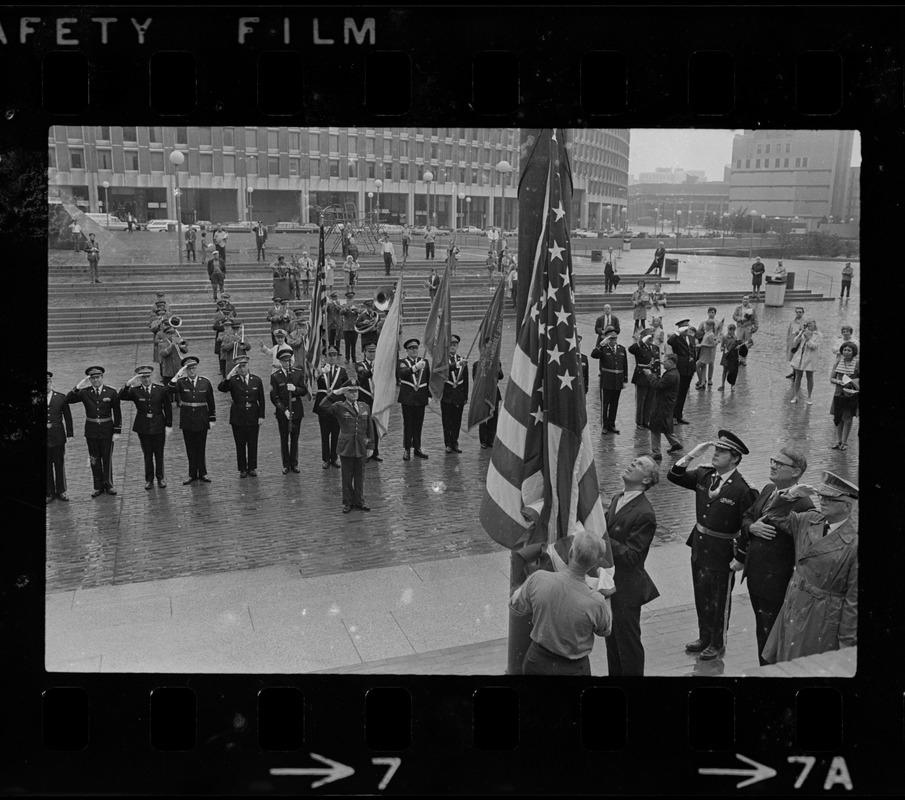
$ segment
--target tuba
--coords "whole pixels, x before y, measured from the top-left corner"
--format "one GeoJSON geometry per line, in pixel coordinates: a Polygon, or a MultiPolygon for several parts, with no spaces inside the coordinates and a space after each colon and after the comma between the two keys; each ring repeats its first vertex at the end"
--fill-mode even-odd
{"type": "Polygon", "coordinates": [[[381,287],[376,291],[373,299],[374,301],[374,308],[379,312],[387,312],[393,300],[395,291],[394,287],[381,287]]]}
{"type": "Polygon", "coordinates": [[[355,331],[361,334],[368,333],[376,329],[380,319],[379,314],[374,310],[364,307],[360,311],[354,327],[355,331]]]}
{"type": "Polygon", "coordinates": [[[168,322],[175,330],[177,348],[182,355],[187,355],[188,351],[188,343],[181,335],[177,329],[183,324],[182,318],[176,315],[173,315],[168,318],[168,322]]]}

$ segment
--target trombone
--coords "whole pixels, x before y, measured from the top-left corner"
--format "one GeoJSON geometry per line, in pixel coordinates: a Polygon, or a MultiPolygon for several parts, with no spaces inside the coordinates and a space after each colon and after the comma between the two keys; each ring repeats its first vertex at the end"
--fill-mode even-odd
{"type": "Polygon", "coordinates": [[[173,327],[177,338],[176,345],[182,355],[186,355],[188,351],[188,343],[181,335],[178,329],[183,323],[182,318],[176,315],[171,315],[168,319],[168,324],[173,327]]]}
{"type": "Polygon", "coordinates": [[[244,336],[245,326],[243,323],[240,328],[239,337],[235,343],[233,349],[233,362],[237,359],[239,355],[239,347],[242,342],[244,342],[244,336]]]}

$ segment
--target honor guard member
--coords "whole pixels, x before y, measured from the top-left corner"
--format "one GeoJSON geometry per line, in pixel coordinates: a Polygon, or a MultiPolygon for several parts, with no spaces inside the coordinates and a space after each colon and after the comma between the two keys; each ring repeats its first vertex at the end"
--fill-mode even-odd
{"type": "Polygon", "coordinates": [[[604,328],[601,342],[591,353],[591,357],[600,360],[601,419],[602,433],[620,433],[615,424],[620,395],[623,388],[628,383],[627,354],[625,348],[617,343],[617,332],[614,326],[610,325],[604,328]]]}
{"type": "Polygon", "coordinates": [[[277,343],[275,333],[278,330],[285,330],[291,319],[290,314],[286,305],[287,301],[274,295],[273,300],[273,305],[269,310],[266,317],[267,321],[271,323],[272,343],[275,347],[277,343]]]}
{"type": "Polygon", "coordinates": [[[273,332],[273,336],[276,340],[276,344],[271,347],[267,347],[262,340],[259,340],[260,351],[271,359],[271,373],[281,369],[279,353],[288,347],[293,355],[292,361],[294,366],[295,362],[294,353],[291,346],[287,343],[287,331],[282,329],[278,329],[273,332]]]}
{"type": "Polygon", "coordinates": [[[578,357],[580,365],[583,385],[586,395],[589,387],[589,362],[588,357],[581,352],[581,343],[582,337],[576,333],[576,346],[578,350],[578,357]]]}
{"type": "Polygon", "coordinates": [[[232,400],[230,412],[230,421],[237,453],[237,465],[240,479],[248,476],[257,477],[257,457],[259,430],[265,419],[265,398],[263,384],[261,378],[249,372],[247,355],[236,358],[235,366],[218,385],[219,392],[229,392],[232,400]]]}
{"type": "MultiPolygon", "coordinates": [[[[367,404],[372,411],[373,406],[375,359],[377,343],[377,335],[374,331],[362,335],[364,355],[363,360],[355,365],[356,375],[359,385],[359,400],[367,404]]],[[[371,437],[373,452],[369,459],[378,462],[384,461],[379,455],[379,435],[376,424],[372,416],[371,421],[371,437]]]]}
{"type": "Polygon", "coordinates": [[[458,442],[464,406],[468,400],[469,380],[466,360],[456,353],[460,340],[460,336],[453,334],[450,339],[448,376],[444,384],[443,392],[441,400],[441,413],[446,453],[461,453],[458,442]]]}
{"type": "Polygon", "coordinates": [[[298,460],[298,443],[301,421],[304,415],[302,397],[308,394],[302,370],[292,367],[292,348],[284,346],[278,354],[279,368],[270,375],[270,398],[275,407],[275,412],[280,438],[282,465],[282,474],[287,474],[290,470],[294,473],[299,473],[298,460]]]}
{"type": "Polygon", "coordinates": [[[72,415],[65,395],[52,389],[53,372],[47,371],[47,480],[46,503],[50,504],[55,497],[68,502],[65,472],[65,444],[74,440],[74,431],[72,415]]]}
{"type": "Polygon", "coordinates": [[[328,344],[339,348],[342,328],[342,317],[341,312],[342,306],[339,302],[337,292],[331,292],[329,301],[326,307],[326,325],[328,344]]]}
{"type": "Polygon", "coordinates": [[[635,360],[635,366],[631,382],[636,386],[636,429],[641,430],[649,428],[655,393],[650,386],[649,374],[659,377],[659,350],[652,342],[652,329],[646,328],[640,332],[638,339],[628,348],[628,352],[632,354],[635,360]],[[642,367],[648,367],[651,372],[646,372],[642,367]]]}
{"type": "Polygon", "coordinates": [[[316,371],[316,393],[313,406],[313,410],[318,416],[321,437],[323,469],[328,469],[331,465],[340,469],[337,451],[337,446],[339,434],[339,421],[331,414],[323,413],[320,408],[321,403],[331,394],[346,383],[348,379],[345,370],[337,365],[338,353],[336,347],[328,346],[325,364],[316,371]]]}
{"type": "Polygon", "coordinates": [[[345,294],[347,299],[345,304],[341,308],[341,313],[343,338],[345,343],[345,363],[354,363],[356,354],[356,345],[358,338],[358,333],[356,329],[356,324],[358,320],[359,308],[353,304],[352,300],[355,295],[354,291],[350,291],[345,294]]]}
{"type": "Polygon", "coordinates": [[[164,452],[166,440],[172,430],[172,411],[171,398],[163,386],[151,383],[153,369],[149,364],[135,368],[135,376],[129,380],[119,392],[119,401],[132,401],[136,407],[132,430],[137,433],[144,458],[145,478],[145,490],[151,490],[156,476],[160,489],[166,487],[164,464],[164,452]]]}
{"type": "Polygon", "coordinates": [[[340,430],[338,447],[342,465],[342,481],[343,513],[349,513],[354,507],[369,512],[370,508],[365,501],[363,487],[366,462],[372,453],[370,435],[371,428],[370,407],[359,399],[359,388],[357,380],[353,379],[323,400],[320,405],[321,415],[330,415],[336,420],[340,430]]]}
{"type": "Polygon", "coordinates": [[[696,371],[696,333],[694,328],[689,326],[689,318],[676,322],[677,332],[669,337],[666,342],[670,351],[676,355],[676,367],[679,377],[679,384],[674,408],[675,422],[682,424],[690,424],[683,418],[684,406],[692,379],[696,371]]]}
{"type": "Polygon", "coordinates": [[[222,372],[224,380],[236,364],[235,357],[246,355],[251,348],[250,344],[241,337],[242,320],[233,319],[230,324],[230,331],[225,331],[221,343],[220,359],[222,372]]]}
{"type": "Polygon", "coordinates": [[[180,406],[180,427],[184,437],[189,473],[182,485],[188,485],[197,480],[207,483],[211,482],[206,465],[206,445],[208,430],[214,427],[216,419],[213,385],[207,378],[197,374],[199,359],[194,356],[188,356],[182,359],[182,365],[174,380],[166,387],[168,392],[174,394],[180,406]]]}
{"type": "MultiPolygon", "coordinates": [[[[487,449],[492,448],[496,434],[499,412],[499,408],[502,398],[499,386],[497,386],[493,412],[490,417],[479,425],[479,439],[481,449],[487,449]]],[[[472,365],[472,376],[473,380],[477,381],[477,374],[484,356],[485,349],[491,341],[489,337],[484,340],[480,347],[480,358],[472,365]]],[[[498,371],[497,380],[499,381],[505,378],[501,367],[498,371]]]]}
{"type": "Polygon", "coordinates": [[[411,449],[414,448],[415,456],[424,459],[429,458],[421,449],[421,438],[425,409],[429,401],[430,365],[426,359],[418,357],[420,339],[412,338],[403,343],[407,353],[407,358],[398,361],[396,371],[396,379],[399,386],[399,401],[401,405],[404,425],[403,440],[404,453],[403,460],[407,461],[411,459],[411,449]]]}
{"type": "Polygon", "coordinates": [[[740,533],[743,515],[756,499],[756,493],[736,469],[748,449],[736,435],[725,429],[720,429],[717,441],[698,444],[688,454],[677,461],[667,475],[669,481],[679,486],[695,491],[697,521],[686,543],[692,548],[691,561],[695,603],[700,637],[686,645],[687,652],[699,653],[702,660],[713,660],[723,655],[731,605],[730,597],[735,575],[731,568],[734,541],[740,533]],[[692,471],[686,470],[689,462],[712,446],[714,450],[711,466],[701,466],[692,471]]]}
{"type": "Polygon", "coordinates": [[[121,409],[117,391],[103,384],[104,368],[100,366],[92,366],[85,370],[86,378],[82,379],[65,397],[68,404],[82,403],[85,409],[85,433],[93,479],[94,490],[90,497],[95,498],[104,493],[117,495],[112,483],[112,452],[114,442],[118,440],[121,432],[121,409]]]}

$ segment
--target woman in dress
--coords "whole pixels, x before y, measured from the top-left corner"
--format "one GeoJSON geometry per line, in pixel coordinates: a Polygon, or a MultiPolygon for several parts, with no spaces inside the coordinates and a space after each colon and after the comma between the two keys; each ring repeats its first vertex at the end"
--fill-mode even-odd
{"type": "Polygon", "coordinates": [[[656,283],[654,287],[654,291],[650,293],[650,298],[653,310],[658,316],[662,316],[662,309],[667,308],[667,296],[662,290],[661,283],[656,283]]]}
{"type": "Polygon", "coordinates": [[[830,382],[835,385],[835,390],[831,410],[836,428],[837,442],[831,448],[843,451],[847,449],[847,442],[851,429],[853,418],[858,412],[859,382],[860,375],[858,353],[858,346],[853,343],[846,343],[842,348],[831,371],[830,382]]]}
{"type": "Polygon", "coordinates": [[[359,264],[354,259],[352,255],[348,255],[343,266],[343,270],[347,273],[348,283],[348,291],[354,291],[359,268],[359,264]]]}
{"type": "Polygon", "coordinates": [[[714,364],[716,347],[718,342],[715,330],[715,324],[713,320],[707,319],[704,324],[704,331],[703,336],[698,346],[698,359],[696,363],[696,369],[698,381],[695,388],[699,390],[705,389],[708,384],[707,377],[708,370],[714,364]]]}
{"type": "Polygon", "coordinates": [[[643,330],[646,326],[647,313],[651,306],[651,298],[645,287],[645,281],[639,280],[636,289],[632,295],[634,326],[634,330],[643,330]]]}
{"type": "Polygon", "coordinates": [[[817,330],[816,320],[808,319],[802,329],[796,337],[793,345],[794,351],[791,363],[795,373],[793,384],[793,396],[791,403],[797,403],[801,384],[802,374],[806,375],[808,392],[807,405],[813,404],[811,398],[813,390],[813,374],[816,361],[820,335],[817,330]]]}
{"type": "Polygon", "coordinates": [[[804,308],[801,306],[796,306],[794,319],[790,323],[787,331],[786,348],[786,360],[789,364],[790,373],[785,377],[789,379],[794,379],[794,370],[791,364],[793,356],[793,349],[795,342],[795,338],[804,326],[804,308]]]}
{"type": "MultiPolygon", "coordinates": [[[[755,306],[751,305],[749,295],[743,296],[741,304],[737,306],[733,314],[733,319],[736,323],[737,327],[737,337],[749,350],[753,343],[752,335],[758,330],[758,325],[757,312],[755,306]]],[[[746,365],[746,357],[740,357],[740,365],[746,365]]]]}

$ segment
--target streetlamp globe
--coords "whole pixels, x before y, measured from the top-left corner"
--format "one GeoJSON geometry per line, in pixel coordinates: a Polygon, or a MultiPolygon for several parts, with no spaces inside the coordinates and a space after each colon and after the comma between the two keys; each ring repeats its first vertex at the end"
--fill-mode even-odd
{"type": "Polygon", "coordinates": [[[424,172],[423,177],[424,181],[429,183],[433,180],[434,176],[432,172],[428,170],[428,171],[424,172]]]}
{"type": "Polygon", "coordinates": [[[103,188],[108,189],[110,185],[111,184],[107,181],[104,181],[102,184],[103,188]]]}
{"type": "Polygon", "coordinates": [[[185,160],[185,155],[181,151],[175,150],[170,153],[169,158],[170,163],[177,167],[182,165],[185,160]]]}
{"type": "Polygon", "coordinates": [[[383,182],[381,179],[377,179],[374,183],[375,186],[378,191],[382,188],[383,182]]]}

